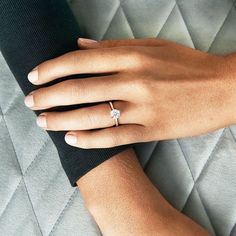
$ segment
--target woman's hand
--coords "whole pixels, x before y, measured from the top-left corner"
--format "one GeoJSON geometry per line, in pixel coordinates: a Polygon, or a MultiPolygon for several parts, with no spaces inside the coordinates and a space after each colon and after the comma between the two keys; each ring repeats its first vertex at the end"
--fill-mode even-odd
{"type": "Polygon", "coordinates": [[[74,74],[95,73],[104,75],[83,79],[69,79],[51,86],[38,89],[26,97],[25,104],[35,111],[57,106],[87,103],[101,103],[93,106],[64,112],[44,112],[37,119],[37,123],[42,127],[48,130],[70,130],[66,135],[66,141],[71,145],[83,148],[104,148],[131,143],[161,140],[197,135],[209,132],[236,122],[236,82],[232,76],[230,64],[227,57],[207,54],[169,41],[158,39],[132,39],[127,40],[117,40],[94,42],[79,40],[80,47],[85,50],[74,51],[53,59],[44,62],[29,74],[28,78],[33,84],[38,85],[66,76],[74,74]],[[110,116],[110,107],[107,101],[113,101],[114,107],[121,111],[118,127],[114,127],[114,121],[110,116]]]}

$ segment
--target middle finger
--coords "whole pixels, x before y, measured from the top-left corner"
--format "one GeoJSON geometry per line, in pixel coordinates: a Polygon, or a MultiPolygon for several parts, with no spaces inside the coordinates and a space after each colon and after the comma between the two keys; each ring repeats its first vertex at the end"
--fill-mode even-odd
{"type": "Polygon", "coordinates": [[[113,100],[127,100],[128,93],[131,96],[131,92],[128,85],[127,80],[122,79],[122,76],[118,75],[113,75],[111,76],[95,77],[83,79],[73,79],[64,81],[57,84],[36,90],[29,94],[25,99],[25,104],[29,107],[34,110],[40,110],[46,107],[48,108],[58,106],[70,105],[88,103],[93,103],[106,101],[113,100]]]}

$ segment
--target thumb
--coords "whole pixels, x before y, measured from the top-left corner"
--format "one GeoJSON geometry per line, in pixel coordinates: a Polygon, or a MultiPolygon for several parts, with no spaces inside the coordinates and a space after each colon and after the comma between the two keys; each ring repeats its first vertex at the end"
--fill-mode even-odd
{"type": "Polygon", "coordinates": [[[122,46],[163,46],[169,42],[169,41],[162,39],[158,38],[154,38],[136,39],[124,39],[108,40],[96,41],[91,39],[79,38],[77,41],[77,43],[80,49],[87,49],[104,48],[108,48],[122,46]]]}
{"type": "Polygon", "coordinates": [[[99,46],[99,41],[94,40],[92,39],[82,38],[78,38],[77,40],[77,44],[80,49],[87,49],[98,48],[99,46]]]}

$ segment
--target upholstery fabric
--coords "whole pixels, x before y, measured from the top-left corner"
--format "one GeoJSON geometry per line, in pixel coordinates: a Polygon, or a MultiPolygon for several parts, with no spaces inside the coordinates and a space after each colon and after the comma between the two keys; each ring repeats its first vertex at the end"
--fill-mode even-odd
{"type": "MultiPolygon", "coordinates": [[[[34,236],[41,235],[101,235],[98,227],[84,206],[79,191],[71,187],[61,167],[56,149],[48,135],[36,125],[34,113],[24,106],[23,101],[24,97],[14,78],[2,57],[0,57],[0,222],[0,235],[34,236]]],[[[190,138],[158,142],[153,142],[135,145],[135,150],[146,173],[164,196],[178,209],[209,230],[214,235],[236,236],[236,126],[231,126],[206,135],[190,138]]],[[[102,0],[67,0],[79,23],[81,29],[88,38],[98,39],[159,37],[169,39],[200,50],[218,54],[223,54],[236,51],[236,2],[231,0],[102,0]]]]}

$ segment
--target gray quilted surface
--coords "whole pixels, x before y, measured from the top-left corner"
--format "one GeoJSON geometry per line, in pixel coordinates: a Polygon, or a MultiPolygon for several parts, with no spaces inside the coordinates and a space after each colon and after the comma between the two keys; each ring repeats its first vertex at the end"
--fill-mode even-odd
{"type": "MultiPolygon", "coordinates": [[[[35,123],[35,114],[25,107],[23,102],[24,96],[14,79],[2,57],[0,57],[0,181],[0,235],[32,236],[37,235],[101,235],[98,228],[90,215],[84,207],[78,190],[70,187],[69,183],[61,167],[55,147],[46,132],[42,131],[35,123]]],[[[211,231],[214,235],[236,235],[236,126],[231,126],[203,136],[192,138],[142,144],[136,146],[137,153],[146,172],[153,182],[168,200],[177,208],[211,231]]],[[[236,11],[232,0],[122,0],[70,0],[69,3],[83,31],[87,36],[95,39],[122,38],[160,37],[169,39],[195,48],[213,53],[227,53],[236,51],[236,11]]]]}

